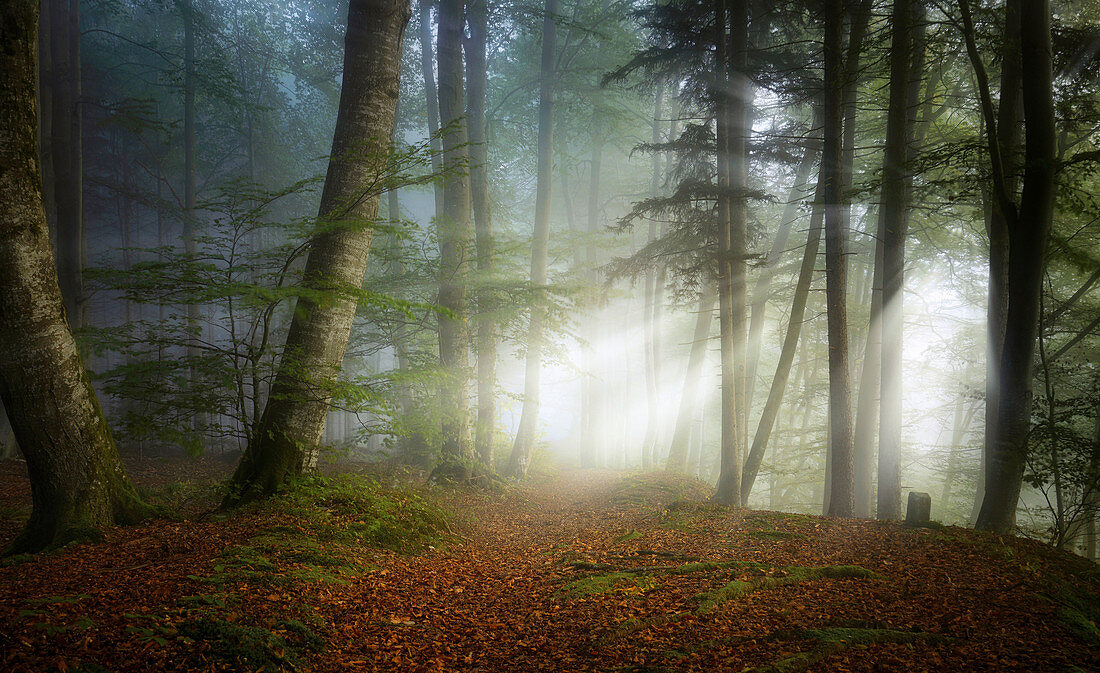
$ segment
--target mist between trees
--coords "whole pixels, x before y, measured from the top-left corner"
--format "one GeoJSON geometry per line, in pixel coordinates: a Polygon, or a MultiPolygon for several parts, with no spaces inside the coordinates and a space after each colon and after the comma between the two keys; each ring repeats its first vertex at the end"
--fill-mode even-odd
{"type": "Polygon", "coordinates": [[[6,35],[0,115],[5,223],[0,238],[0,393],[8,416],[3,451],[27,459],[36,509],[13,550],[40,550],[74,526],[133,521],[149,513],[127,480],[118,455],[222,454],[238,463],[224,506],[265,497],[332,457],[399,460],[442,475],[522,477],[542,459],[595,468],[683,471],[711,483],[723,504],[854,517],[903,518],[907,492],[930,492],[934,520],[1032,536],[1095,558],[1100,470],[1100,218],[1097,8],[1078,2],[823,2],[546,0],[545,4],[450,0],[409,4],[400,0],[298,1],[50,2],[10,0],[0,15],[23,34],[6,35]]]}

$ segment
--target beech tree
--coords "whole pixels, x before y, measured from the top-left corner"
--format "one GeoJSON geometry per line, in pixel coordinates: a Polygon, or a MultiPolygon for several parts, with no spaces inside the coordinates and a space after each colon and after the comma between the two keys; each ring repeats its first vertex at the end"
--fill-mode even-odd
{"type": "Polygon", "coordinates": [[[299,295],[279,367],[255,434],[233,476],[224,505],[234,505],[274,493],[291,478],[313,469],[316,463],[333,384],[343,361],[368,257],[375,219],[385,181],[397,102],[402,38],[412,10],[404,0],[352,0],[349,7],[342,86],[333,144],[319,210],[317,229],[312,238],[299,295]]]}
{"type": "Polygon", "coordinates": [[[7,554],[32,552],[86,533],[89,527],[136,522],[152,512],[137,496],[123,469],[112,437],[67,322],[43,204],[38,156],[36,91],[39,2],[35,0],[12,0],[0,8],[5,43],[0,55],[0,294],[0,397],[30,475],[33,509],[25,528],[6,550],[7,554]]]}

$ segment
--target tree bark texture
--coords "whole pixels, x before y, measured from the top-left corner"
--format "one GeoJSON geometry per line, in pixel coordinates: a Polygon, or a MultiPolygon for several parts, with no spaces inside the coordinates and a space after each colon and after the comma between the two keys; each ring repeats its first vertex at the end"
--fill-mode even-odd
{"type": "MultiPolygon", "coordinates": [[[[557,0],[545,0],[541,61],[535,216],[530,278],[533,290],[546,292],[552,185],[553,145],[553,116],[556,39],[556,24],[559,4],[557,0]]],[[[524,396],[520,422],[507,469],[508,474],[517,477],[525,476],[529,468],[534,448],[540,404],[541,362],[545,336],[546,307],[542,301],[536,301],[531,307],[525,367],[524,396]]]]}
{"type": "Polygon", "coordinates": [[[5,553],[34,552],[66,539],[83,528],[137,521],[150,511],[139,499],[124,472],[106,422],[67,323],[42,200],[37,137],[36,83],[38,0],[12,0],[0,6],[0,31],[4,36],[4,46],[0,53],[0,213],[0,371],[0,397],[26,461],[31,484],[33,508],[28,524],[5,553]]]}
{"type": "Polygon", "coordinates": [[[333,384],[340,371],[357,305],[356,292],[361,289],[388,161],[398,93],[402,37],[411,14],[407,3],[400,0],[352,0],[349,9],[342,88],[330,160],[319,208],[318,229],[312,240],[302,280],[303,294],[298,298],[280,364],[256,432],[234,475],[226,506],[272,494],[291,478],[314,468],[323,433],[333,384]]]}

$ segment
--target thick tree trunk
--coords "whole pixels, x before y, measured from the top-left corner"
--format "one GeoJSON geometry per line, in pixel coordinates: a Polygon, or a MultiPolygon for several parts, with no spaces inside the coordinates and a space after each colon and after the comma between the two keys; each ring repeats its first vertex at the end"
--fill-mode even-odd
{"type": "Polygon", "coordinates": [[[851,410],[848,352],[848,330],[846,309],[847,265],[847,224],[845,198],[841,191],[843,173],[841,158],[844,75],[842,64],[842,15],[840,2],[828,2],[825,8],[825,67],[824,130],[822,169],[823,194],[825,207],[826,279],[826,294],[829,346],[829,452],[831,467],[828,514],[834,516],[852,516],[854,512],[854,499],[851,410]]]}
{"type": "MultiPolygon", "coordinates": [[[[546,0],[544,8],[540,82],[540,93],[537,159],[537,179],[534,228],[532,245],[531,284],[536,291],[545,292],[548,279],[547,273],[552,185],[553,142],[554,62],[556,47],[556,25],[558,10],[558,0],[546,0]]],[[[515,477],[525,476],[529,468],[534,447],[540,404],[541,362],[545,336],[546,307],[542,301],[537,301],[531,308],[524,384],[524,397],[520,422],[506,472],[515,477]]]]}
{"type": "Polygon", "coordinates": [[[1056,152],[1049,1],[1030,0],[1020,5],[1020,44],[1023,115],[1025,122],[1025,168],[1018,216],[1009,220],[1008,303],[999,374],[997,420],[991,454],[987,457],[987,476],[985,496],[977,523],[978,528],[1007,534],[1014,528],[1016,511],[1027,457],[1031,418],[1031,390],[1034,354],[1037,335],[1042,275],[1053,216],[1056,152]]]}
{"type": "Polygon", "coordinates": [[[747,505],[749,496],[764,456],[784,395],[799,341],[812,279],[816,265],[822,231],[823,209],[823,186],[820,180],[816,190],[807,239],[796,285],[787,329],[776,370],[762,414],[749,452],[745,462],[742,484],[742,505],[747,505]]]}
{"type": "Polygon", "coordinates": [[[893,5],[890,69],[890,83],[881,203],[883,263],[882,326],[882,350],[880,376],[880,412],[878,466],[877,519],[896,520],[902,517],[901,490],[901,465],[903,302],[904,249],[908,223],[907,155],[913,128],[909,112],[911,84],[909,79],[913,54],[913,8],[910,0],[895,0],[893,5]]]}
{"type": "Polygon", "coordinates": [[[467,11],[470,36],[466,43],[468,100],[467,105],[468,113],[471,199],[475,226],[475,242],[479,280],[477,316],[477,415],[474,440],[475,452],[480,462],[491,468],[494,462],[493,449],[496,414],[495,398],[497,346],[494,321],[492,316],[493,296],[491,291],[494,245],[488,182],[485,97],[487,79],[486,58],[488,13],[486,0],[470,0],[467,11]]]}
{"type": "Polygon", "coordinates": [[[225,505],[230,506],[270,494],[285,484],[287,480],[314,467],[325,424],[333,384],[341,368],[362,283],[381,194],[376,188],[385,172],[393,129],[399,78],[402,37],[410,16],[408,4],[400,0],[352,0],[349,9],[342,89],[330,160],[319,209],[319,227],[311,242],[301,285],[308,291],[298,299],[278,371],[256,433],[234,475],[225,505]],[[318,302],[316,293],[326,296],[318,302]]]}
{"type": "Polygon", "coordinates": [[[0,7],[0,25],[4,27],[5,45],[0,55],[0,347],[0,397],[27,465],[31,482],[33,509],[28,524],[5,553],[34,552],[73,536],[83,528],[136,521],[148,513],[126,477],[104,417],[67,324],[43,206],[38,159],[36,107],[38,0],[11,0],[0,7]]]}
{"type": "Polygon", "coordinates": [[[697,406],[697,397],[712,322],[715,297],[713,289],[705,283],[699,298],[698,310],[681,397],[677,419],[666,465],[667,470],[683,473],[686,469],[691,431],[697,406]]]}
{"type": "Polygon", "coordinates": [[[469,337],[467,319],[467,281],[472,234],[466,122],[463,95],[462,39],[464,31],[463,0],[442,0],[440,4],[437,50],[440,123],[444,131],[442,140],[444,180],[442,216],[437,223],[440,246],[440,267],[438,303],[450,313],[439,317],[440,360],[444,376],[441,395],[442,433],[441,457],[445,460],[465,460],[474,458],[469,419],[469,337]]]}

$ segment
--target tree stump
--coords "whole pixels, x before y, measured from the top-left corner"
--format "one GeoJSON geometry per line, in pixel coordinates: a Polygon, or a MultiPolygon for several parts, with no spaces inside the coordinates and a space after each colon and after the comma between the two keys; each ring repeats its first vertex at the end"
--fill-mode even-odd
{"type": "Polygon", "coordinates": [[[920,492],[910,492],[908,498],[907,509],[905,523],[911,526],[923,526],[928,524],[930,520],[931,498],[928,493],[920,492]]]}

